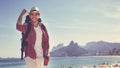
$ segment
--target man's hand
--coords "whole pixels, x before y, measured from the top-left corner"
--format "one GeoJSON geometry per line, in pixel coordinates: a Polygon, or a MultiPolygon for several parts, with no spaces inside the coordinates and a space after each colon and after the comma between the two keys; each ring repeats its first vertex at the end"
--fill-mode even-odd
{"type": "Polygon", "coordinates": [[[28,11],[25,9],[23,9],[20,15],[21,16],[22,16],[28,11]]]}
{"type": "Polygon", "coordinates": [[[22,19],[23,15],[28,11],[25,9],[24,8],[20,14],[19,19],[18,17],[17,23],[18,25],[22,25],[22,19]]]}

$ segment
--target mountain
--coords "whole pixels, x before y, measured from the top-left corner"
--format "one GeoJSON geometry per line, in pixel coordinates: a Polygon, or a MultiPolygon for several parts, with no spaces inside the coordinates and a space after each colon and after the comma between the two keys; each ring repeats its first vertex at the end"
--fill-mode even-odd
{"type": "Polygon", "coordinates": [[[53,51],[49,54],[53,57],[59,57],[72,56],[79,56],[83,55],[87,53],[87,51],[82,48],[76,43],[73,42],[75,41],[71,41],[68,46],[65,46],[56,50],[53,51]]]}
{"type": "Polygon", "coordinates": [[[98,42],[88,42],[84,48],[86,50],[89,52],[89,55],[111,55],[114,52],[114,55],[115,55],[115,52],[117,53],[117,52],[120,52],[119,49],[120,49],[120,43],[109,43],[110,42],[98,41],[98,42]],[[115,51],[116,50],[116,51],[115,51]]]}
{"type": "Polygon", "coordinates": [[[63,47],[64,47],[63,43],[59,44],[57,46],[53,47],[51,52],[52,52],[63,47]]]}
{"type": "Polygon", "coordinates": [[[120,55],[120,43],[113,43],[102,41],[93,42],[95,41],[91,42],[89,42],[83,47],[82,47],[73,41],[71,41],[68,46],[58,45],[57,48],[56,46],[54,50],[53,48],[53,50],[50,54],[51,56],[56,57],[71,56],[69,57],[74,56],[100,56],[115,55],[120,55]]]}

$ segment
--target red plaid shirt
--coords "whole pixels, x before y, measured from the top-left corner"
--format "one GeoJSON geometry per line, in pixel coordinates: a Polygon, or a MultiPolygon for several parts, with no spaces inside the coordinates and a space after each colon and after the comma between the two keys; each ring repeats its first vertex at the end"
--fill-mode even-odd
{"type": "MultiPolygon", "coordinates": [[[[34,59],[36,58],[36,53],[34,48],[36,39],[36,33],[34,29],[34,27],[32,24],[31,29],[31,30],[26,40],[28,43],[28,47],[23,49],[26,49],[24,51],[28,54],[26,55],[34,59]]],[[[49,50],[49,38],[46,27],[42,24],[39,24],[39,26],[40,26],[43,33],[42,34],[42,43],[43,55],[48,55],[48,50],[49,52],[48,48],[49,50]]],[[[27,29],[27,25],[29,24],[26,23],[23,25],[16,24],[16,29],[24,33],[25,33],[27,29]]]]}

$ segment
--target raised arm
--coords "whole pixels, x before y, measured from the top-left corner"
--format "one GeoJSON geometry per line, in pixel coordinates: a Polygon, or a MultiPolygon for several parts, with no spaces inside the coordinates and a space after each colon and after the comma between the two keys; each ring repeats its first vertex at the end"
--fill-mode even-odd
{"type": "Polygon", "coordinates": [[[22,25],[22,21],[23,15],[26,13],[26,9],[23,9],[18,18],[17,23],[18,25],[22,25]]]}
{"type": "Polygon", "coordinates": [[[25,32],[27,28],[27,25],[23,24],[25,25],[22,24],[22,19],[25,13],[26,13],[26,9],[23,9],[18,18],[16,25],[16,29],[22,32],[25,32]]]}

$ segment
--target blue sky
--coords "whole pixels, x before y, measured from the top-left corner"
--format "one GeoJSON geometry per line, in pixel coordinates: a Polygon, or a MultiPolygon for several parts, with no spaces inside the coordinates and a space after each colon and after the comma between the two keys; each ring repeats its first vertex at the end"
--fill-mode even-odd
{"type": "MultiPolygon", "coordinates": [[[[11,0],[0,0],[0,43],[0,57],[20,57],[20,44],[21,34],[20,32],[16,30],[16,22],[18,17],[20,13],[24,8],[28,10],[29,11],[32,6],[36,6],[39,7],[41,14],[42,21],[46,26],[47,27],[50,38],[50,49],[60,43],[63,43],[64,45],[68,45],[71,40],[75,40],[73,41],[78,42],[79,45],[85,45],[87,42],[96,41],[102,40],[110,42],[120,42],[120,1],[118,0],[75,0],[11,0]]],[[[27,12],[26,16],[28,14],[27,12]]]]}

